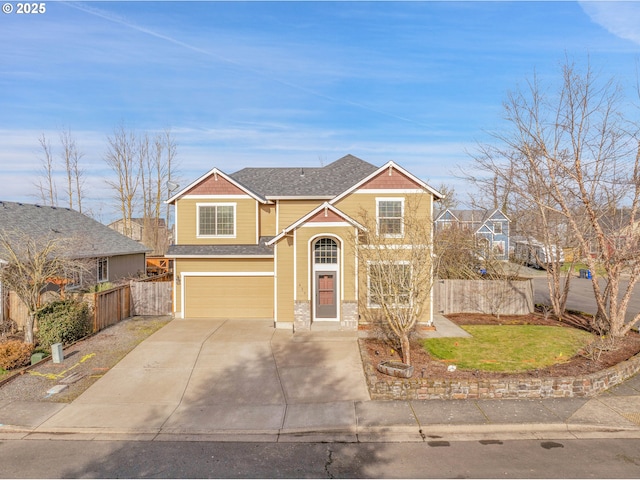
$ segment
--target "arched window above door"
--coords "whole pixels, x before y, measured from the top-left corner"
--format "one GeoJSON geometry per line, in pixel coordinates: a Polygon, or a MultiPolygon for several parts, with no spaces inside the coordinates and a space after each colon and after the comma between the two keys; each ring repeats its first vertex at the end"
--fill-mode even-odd
{"type": "Polygon", "coordinates": [[[338,264],[338,247],[336,241],[330,238],[319,238],[314,245],[314,260],[316,264],[338,264]]]}

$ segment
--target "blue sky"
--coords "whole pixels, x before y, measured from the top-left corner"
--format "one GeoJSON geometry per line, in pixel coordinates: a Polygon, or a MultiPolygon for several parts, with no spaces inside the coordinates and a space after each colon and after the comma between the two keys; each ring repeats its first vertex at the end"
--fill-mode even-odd
{"type": "Polygon", "coordinates": [[[461,201],[466,199],[468,187],[455,176],[457,168],[468,168],[476,142],[489,140],[487,132],[501,128],[502,103],[508,90],[516,88],[535,72],[544,79],[555,76],[566,55],[584,64],[588,56],[595,69],[628,84],[634,84],[640,56],[640,2],[170,2],[46,2],[45,14],[16,14],[17,1],[3,1],[12,5],[14,12],[0,16],[0,200],[36,202],[35,186],[42,156],[37,137],[44,133],[56,149],[59,131],[69,128],[84,155],[87,201],[96,217],[107,222],[113,215],[111,193],[102,180],[111,173],[104,166],[106,139],[120,123],[137,132],[156,132],[170,127],[178,144],[179,175],[184,186],[215,166],[230,173],[246,166],[318,166],[350,153],[378,165],[392,159],[436,187],[444,183],[455,188],[461,201]]]}

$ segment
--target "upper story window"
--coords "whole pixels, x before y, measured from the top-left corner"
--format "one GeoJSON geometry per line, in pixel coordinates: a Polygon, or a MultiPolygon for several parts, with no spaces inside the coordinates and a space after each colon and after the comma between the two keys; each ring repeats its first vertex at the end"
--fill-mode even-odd
{"type": "Polygon", "coordinates": [[[97,259],[97,282],[105,282],[109,280],[108,271],[108,257],[102,257],[97,259]]]}
{"type": "Polygon", "coordinates": [[[316,264],[334,264],[338,263],[338,250],[337,243],[333,239],[329,238],[321,238],[315,243],[314,248],[314,259],[316,264]]]}
{"type": "Polygon", "coordinates": [[[380,198],[376,200],[377,206],[377,219],[378,233],[383,236],[394,237],[401,237],[403,234],[403,221],[404,199],[386,198],[380,198]]]}
{"type": "Polygon", "coordinates": [[[198,204],[198,236],[209,237],[235,237],[236,204],[224,203],[226,204],[198,204]]]}
{"type": "Polygon", "coordinates": [[[494,234],[502,234],[503,232],[503,226],[502,222],[494,222],[493,224],[493,228],[494,234]]]}

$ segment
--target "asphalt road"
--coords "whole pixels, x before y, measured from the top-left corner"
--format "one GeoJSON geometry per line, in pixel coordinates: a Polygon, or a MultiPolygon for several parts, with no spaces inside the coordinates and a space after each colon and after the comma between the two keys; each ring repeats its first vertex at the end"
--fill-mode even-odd
{"type": "MultiPolygon", "coordinates": [[[[567,303],[567,309],[574,310],[595,314],[597,310],[592,284],[592,280],[573,277],[571,280],[569,297],[567,303]]],[[[550,305],[549,291],[546,276],[538,274],[534,279],[534,302],[550,305]]],[[[636,314],[640,312],[640,287],[636,286],[627,310],[626,318],[627,322],[631,321],[636,314]]],[[[621,283],[621,297],[629,282],[624,280],[621,283]]]]}
{"type": "Polygon", "coordinates": [[[251,443],[79,441],[62,440],[56,441],[25,440],[0,442],[0,478],[313,478],[637,478],[640,471],[640,439],[606,439],[545,441],[535,440],[506,441],[488,440],[477,442],[447,442],[435,440],[419,443],[251,443]]]}

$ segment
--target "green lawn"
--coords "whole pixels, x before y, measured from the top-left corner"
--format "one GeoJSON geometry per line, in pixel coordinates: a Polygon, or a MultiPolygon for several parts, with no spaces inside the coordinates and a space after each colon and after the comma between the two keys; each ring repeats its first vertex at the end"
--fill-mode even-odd
{"type": "Polygon", "coordinates": [[[509,372],[518,372],[542,368],[567,361],[586,345],[595,339],[591,334],[577,329],[534,325],[467,325],[461,327],[471,334],[472,338],[439,338],[421,340],[422,345],[433,357],[455,365],[462,369],[509,372]]]}
{"type": "MultiPolygon", "coordinates": [[[[581,269],[589,269],[588,265],[584,263],[573,263],[572,273],[578,275],[581,269]]],[[[596,268],[596,272],[599,276],[603,276],[607,273],[602,266],[598,265],[596,268]]],[[[566,273],[570,267],[570,263],[565,263],[561,268],[561,272],[566,273]]]]}

